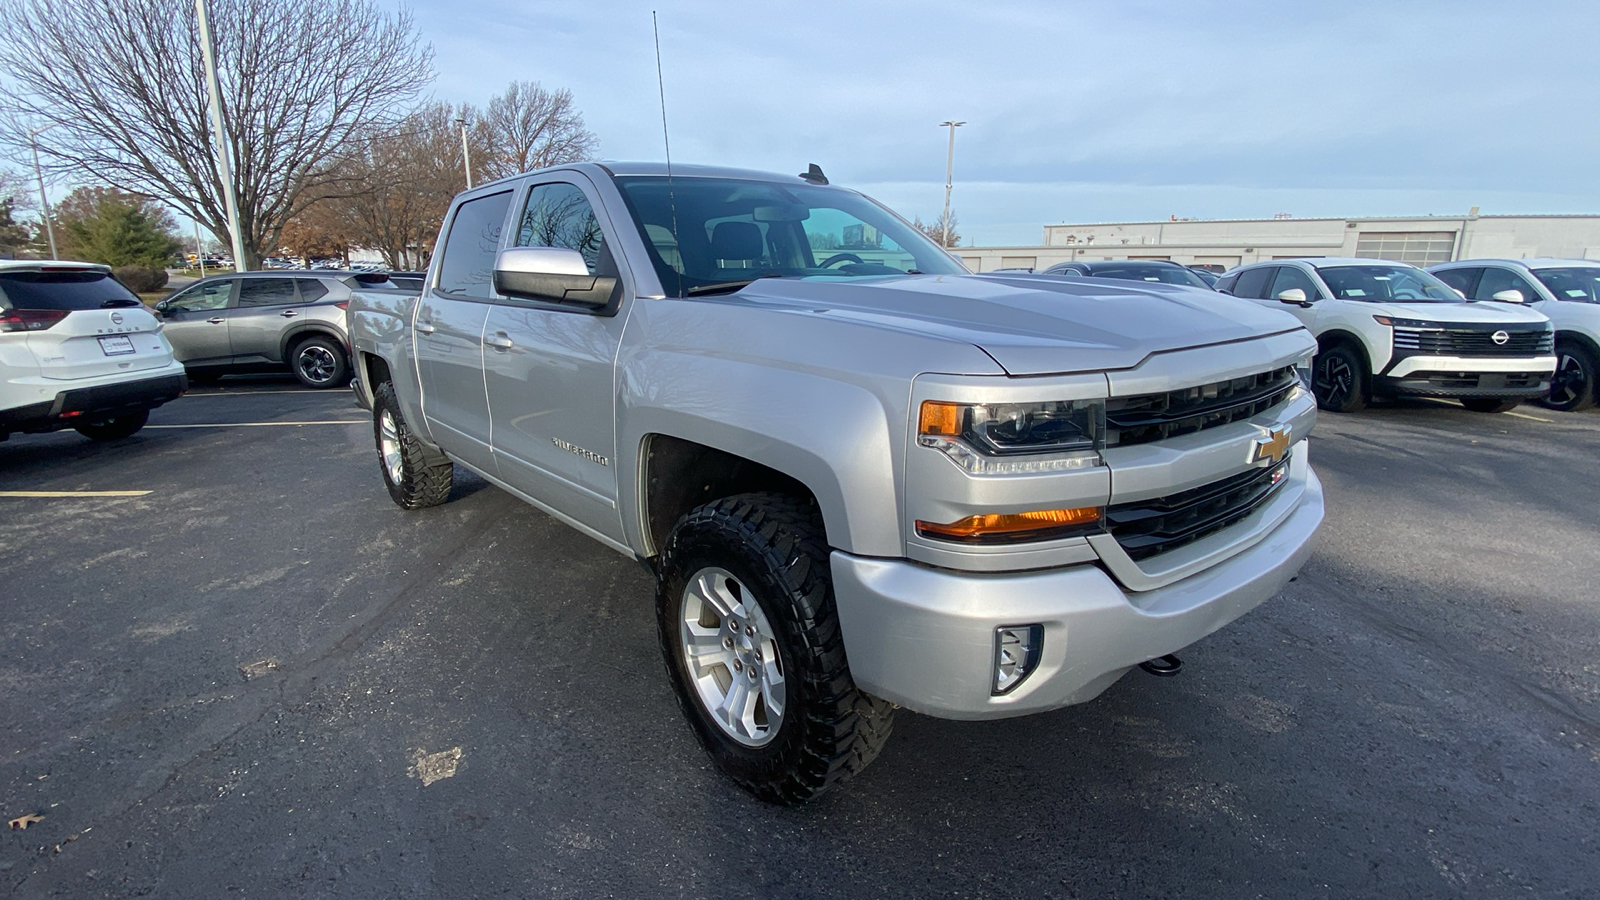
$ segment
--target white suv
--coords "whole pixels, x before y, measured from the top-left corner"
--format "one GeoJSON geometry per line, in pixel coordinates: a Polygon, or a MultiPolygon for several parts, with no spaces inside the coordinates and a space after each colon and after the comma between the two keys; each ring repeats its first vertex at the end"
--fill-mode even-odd
{"type": "Polygon", "coordinates": [[[1600,262],[1587,260],[1534,259],[1484,259],[1441,264],[1428,270],[1469,298],[1526,303],[1548,317],[1555,327],[1557,367],[1545,406],[1564,411],[1586,410],[1596,404],[1596,375],[1600,360],[1600,262]]]}
{"type": "Polygon", "coordinates": [[[116,440],[133,434],[145,425],[149,410],[180,396],[188,386],[182,364],[175,361],[159,320],[102,265],[74,262],[0,261],[0,441],[15,433],[40,433],[72,428],[94,440],[116,440]]]}
{"type": "Polygon", "coordinates": [[[1344,413],[1364,408],[1373,396],[1403,395],[1454,398],[1471,411],[1501,412],[1514,408],[1520,400],[1545,396],[1555,367],[1554,334],[1549,319],[1535,310],[1503,303],[1473,303],[1427,272],[1409,264],[1374,259],[1314,258],[1259,263],[1234,269],[1217,282],[1216,290],[1291,311],[1318,340],[1319,350],[1313,365],[1312,389],[1322,409],[1344,413]]]}

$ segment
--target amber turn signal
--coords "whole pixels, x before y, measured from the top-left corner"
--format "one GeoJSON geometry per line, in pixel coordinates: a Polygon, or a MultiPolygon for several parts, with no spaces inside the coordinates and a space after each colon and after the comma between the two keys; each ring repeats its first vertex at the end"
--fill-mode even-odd
{"type": "Polygon", "coordinates": [[[962,406],[959,404],[935,401],[924,401],[920,408],[918,434],[924,435],[957,436],[962,428],[961,418],[962,406]]]}
{"type": "Polygon", "coordinates": [[[1017,541],[1050,539],[1084,531],[1082,526],[1097,526],[1103,517],[1103,507],[1089,507],[1069,509],[1044,510],[1005,514],[987,514],[967,517],[950,524],[933,523],[917,520],[916,526],[918,533],[924,536],[971,543],[1000,543],[1017,541]]]}

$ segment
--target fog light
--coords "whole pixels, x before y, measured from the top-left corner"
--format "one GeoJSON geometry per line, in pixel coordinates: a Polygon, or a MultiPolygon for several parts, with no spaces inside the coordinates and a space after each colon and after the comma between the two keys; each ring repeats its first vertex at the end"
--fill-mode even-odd
{"type": "Polygon", "coordinates": [[[995,629],[994,650],[995,673],[992,694],[1001,695],[1008,693],[1028,677],[1037,665],[1042,647],[1043,629],[1041,624],[1019,626],[1003,626],[995,629]]]}

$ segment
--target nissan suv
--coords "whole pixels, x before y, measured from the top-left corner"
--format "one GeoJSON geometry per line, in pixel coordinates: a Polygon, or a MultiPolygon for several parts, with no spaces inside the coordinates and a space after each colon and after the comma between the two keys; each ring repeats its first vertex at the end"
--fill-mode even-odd
{"type": "Polygon", "coordinates": [[[177,358],[185,365],[193,381],[210,383],[229,373],[280,370],[287,366],[304,386],[320,389],[346,386],[350,376],[346,312],[351,289],[359,283],[358,275],[307,270],[275,271],[226,274],[205,278],[155,304],[177,358]]]}
{"type": "Polygon", "coordinates": [[[15,433],[42,433],[72,428],[93,440],[108,441],[128,437],[144,426],[150,410],[180,396],[187,386],[182,364],[176,362],[160,322],[104,265],[70,262],[0,261],[0,441],[15,433]]]}
{"type": "Polygon", "coordinates": [[[1556,369],[1545,405],[1556,410],[1569,411],[1588,409],[1596,404],[1596,374],[1600,361],[1600,261],[1551,259],[1483,259],[1442,264],[1428,269],[1439,278],[1471,299],[1528,304],[1551,320],[1555,329],[1556,369]]]}
{"type": "Polygon", "coordinates": [[[1216,290],[1292,312],[1318,340],[1318,352],[1313,364],[1312,387],[1320,407],[1337,413],[1362,410],[1374,396],[1415,396],[1458,399],[1468,410],[1491,413],[1509,411],[1521,401],[1545,396],[1555,367],[1554,334],[1549,319],[1535,310],[1499,303],[1475,303],[1424,270],[1408,264],[1375,259],[1315,258],[1256,263],[1232,270],[1218,281],[1216,290]]]}

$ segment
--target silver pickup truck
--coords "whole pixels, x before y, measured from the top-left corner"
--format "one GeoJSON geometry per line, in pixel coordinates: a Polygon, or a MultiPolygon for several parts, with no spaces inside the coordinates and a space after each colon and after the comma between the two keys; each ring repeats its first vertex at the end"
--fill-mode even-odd
{"type": "Polygon", "coordinates": [[[1275,594],[1307,559],[1324,507],[1306,449],[1316,404],[1303,379],[1316,343],[1292,317],[1237,299],[1181,286],[1027,275],[978,276],[867,196],[829,184],[818,168],[794,177],[717,168],[603,163],[546,169],[474,188],[452,202],[422,292],[356,291],[349,309],[359,401],[372,410],[381,471],[393,501],[409,510],[444,502],[458,464],[621,553],[648,563],[657,575],[656,611],[665,664],[693,731],[725,775],[767,801],[799,803],[850,777],[881,751],[896,705],[946,719],[989,719],[1045,711],[1092,699],[1136,665],[1172,670],[1175,653],[1275,594]]]}

